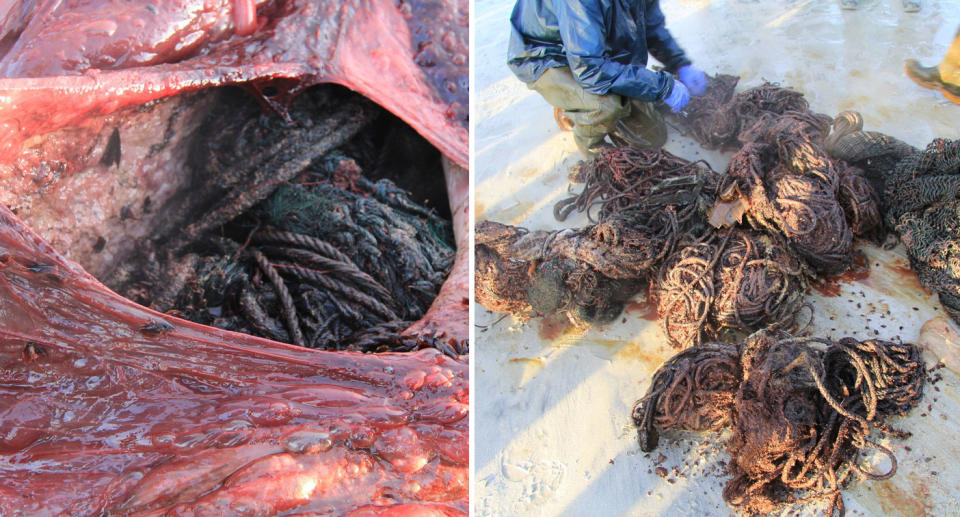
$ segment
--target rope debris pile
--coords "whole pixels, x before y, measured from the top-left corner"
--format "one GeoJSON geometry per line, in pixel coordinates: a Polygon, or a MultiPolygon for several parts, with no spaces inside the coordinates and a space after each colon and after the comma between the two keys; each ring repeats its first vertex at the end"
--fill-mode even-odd
{"type": "MultiPolygon", "coordinates": [[[[746,213],[748,222],[754,227],[783,235],[798,254],[819,273],[830,274],[840,273],[850,265],[853,233],[843,209],[844,204],[855,209],[854,217],[861,232],[865,233],[873,229],[864,225],[869,220],[871,209],[862,207],[864,199],[856,196],[845,203],[840,200],[848,192],[854,195],[861,195],[860,184],[850,179],[844,184],[853,187],[841,190],[841,164],[828,156],[821,143],[831,121],[822,115],[795,112],[777,116],[764,115],[743,135],[751,138],[732,159],[728,168],[728,177],[732,184],[723,190],[737,189],[745,194],[751,208],[746,213]]],[[[846,174],[856,174],[853,170],[843,169],[846,174]]],[[[865,202],[869,203],[874,199],[868,195],[865,202]]]]}
{"type": "Polygon", "coordinates": [[[736,346],[724,343],[709,342],[681,351],[666,362],[655,372],[650,387],[644,397],[635,404],[632,413],[632,419],[637,429],[640,448],[647,453],[658,447],[661,432],[672,430],[684,430],[702,432],[720,429],[730,425],[735,394],[741,381],[740,357],[736,346]]]}
{"type": "MultiPolygon", "coordinates": [[[[537,243],[542,254],[519,258],[518,251],[487,245],[478,238],[477,265],[478,301],[490,310],[528,317],[579,307],[593,306],[592,314],[607,314],[621,306],[621,298],[606,305],[597,298],[613,291],[624,297],[652,280],[651,295],[657,299],[659,315],[671,345],[680,348],[719,338],[727,330],[750,332],[773,324],[786,331],[799,331],[808,275],[841,273],[851,265],[853,236],[877,236],[881,221],[875,189],[861,168],[829,156],[831,118],[812,112],[802,93],[768,83],[735,95],[736,77],[715,76],[708,91],[674,119],[706,147],[739,148],[723,177],[703,162],[690,162],[666,152],[619,147],[603,149],[596,158],[580,163],[570,171],[570,183],[583,183],[582,190],[556,203],[554,217],[562,222],[574,211],[584,212],[595,226],[576,231],[531,234],[522,240],[537,243]],[[611,240],[604,240],[604,255],[642,255],[643,261],[628,274],[626,266],[587,260],[583,237],[615,219],[622,235],[632,224],[642,237],[629,252],[618,250],[611,240]],[[579,240],[561,264],[548,256],[544,250],[568,239],[579,240]],[[608,279],[631,280],[611,288],[608,279]],[[652,246],[644,254],[636,246],[641,244],[652,246]],[[744,217],[751,231],[742,229],[744,217]]],[[[500,234],[502,227],[478,227],[478,233],[500,234]]],[[[513,239],[520,239],[526,230],[518,229],[513,239]]]]}
{"type": "Polygon", "coordinates": [[[709,149],[720,149],[736,144],[735,137],[738,130],[739,117],[730,117],[726,112],[730,108],[736,86],[740,77],[724,74],[718,74],[714,76],[707,76],[708,86],[702,95],[691,98],[685,109],[679,113],[675,113],[665,105],[659,109],[662,115],[684,134],[693,138],[709,149]]]}
{"type": "Polygon", "coordinates": [[[799,255],[819,273],[836,274],[848,268],[853,236],[871,236],[881,221],[876,197],[861,170],[832,159],[825,149],[824,140],[828,135],[831,119],[811,111],[801,92],[769,83],[733,95],[732,90],[736,83],[728,76],[719,75],[710,78],[710,86],[704,100],[690,106],[685,113],[673,117],[679,126],[707,148],[739,149],[729,166],[720,190],[726,198],[745,197],[747,221],[755,228],[782,234],[799,255]]]}
{"type": "MultiPolygon", "coordinates": [[[[449,224],[412,203],[406,195],[387,179],[375,184],[360,176],[351,176],[351,188],[331,183],[324,172],[314,172],[304,178],[304,184],[280,187],[268,199],[224,229],[228,237],[217,239],[218,249],[212,254],[198,253],[203,267],[176,297],[173,305],[190,320],[313,348],[372,351],[352,338],[355,333],[403,327],[422,316],[434,299],[454,258],[449,224]]],[[[340,162],[355,166],[351,159],[340,162]]]]}
{"type": "Polygon", "coordinates": [[[565,310],[577,325],[612,319],[630,297],[652,282],[651,295],[659,299],[659,314],[672,345],[682,348],[699,342],[705,337],[716,339],[722,330],[752,331],[772,323],[795,331],[806,285],[803,265],[789,253],[776,234],[769,236],[745,230],[718,230],[710,225],[706,215],[725,202],[717,193],[719,178],[705,163],[691,163],[664,151],[649,151],[623,147],[604,149],[596,159],[582,163],[571,172],[571,181],[585,183],[582,191],[557,203],[554,214],[563,221],[573,210],[584,211],[595,224],[579,230],[528,233],[525,229],[485,222],[477,225],[476,300],[487,309],[526,318],[565,310]]]}
{"type": "Polygon", "coordinates": [[[750,140],[743,137],[742,132],[750,129],[758,119],[767,114],[779,115],[789,112],[805,112],[810,107],[800,92],[768,83],[734,94],[739,77],[723,74],[708,77],[708,87],[703,96],[693,97],[683,112],[676,114],[665,108],[661,108],[662,113],[679,127],[681,131],[695,139],[707,149],[735,149],[750,140]]]}
{"type": "Polygon", "coordinates": [[[854,236],[865,237],[873,236],[881,232],[883,223],[879,205],[877,192],[865,176],[862,169],[841,163],[838,168],[840,187],[838,198],[854,236]]]}
{"type": "Polygon", "coordinates": [[[704,162],[690,162],[663,150],[644,150],[628,147],[604,148],[593,160],[581,162],[572,168],[569,174],[571,183],[584,183],[582,191],[556,203],[553,213],[558,221],[564,221],[572,211],[585,212],[591,222],[602,222],[611,218],[631,217],[641,221],[665,211],[669,213],[671,220],[664,223],[676,229],[675,233],[689,232],[704,224],[702,216],[713,201],[719,176],[704,162]],[[594,207],[600,207],[595,216],[594,207]]]}
{"type": "Polygon", "coordinates": [[[705,210],[712,202],[717,181],[716,174],[704,164],[688,162],[665,151],[651,151],[622,147],[603,149],[596,159],[582,163],[571,171],[571,181],[585,184],[582,192],[557,202],[553,213],[561,221],[575,210],[587,212],[593,224],[578,230],[529,232],[525,229],[489,222],[478,223],[476,227],[476,301],[489,310],[509,313],[524,319],[564,311],[574,323],[580,325],[610,320],[619,314],[624,303],[656,278],[658,268],[682,236],[702,232],[706,226],[705,210]]]}
{"type": "Polygon", "coordinates": [[[679,248],[664,264],[657,283],[658,315],[671,346],[681,349],[700,344],[704,338],[718,339],[723,331],[749,332],[772,324],[789,331],[798,330],[802,307],[812,310],[802,299],[807,284],[800,261],[794,257],[773,237],[751,231],[735,229],[724,232],[710,232],[705,239],[679,248]]]}
{"type": "Polygon", "coordinates": [[[761,331],[749,336],[743,344],[707,343],[687,349],[666,362],[655,374],[650,389],[634,406],[632,415],[641,449],[648,452],[658,447],[660,433],[671,429],[701,431],[732,427],[733,433],[727,448],[731,458],[729,469],[731,476],[722,493],[729,506],[748,514],[766,514],[783,509],[787,505],[816,500],[828,500],[830,515],[844,512],[841,490],[854,478],[887,479],[895,474],[897,463],[893,453],[874,439],[878,435],[906,438],[909,434],[886,425],[885,418],[904,414],[917,405],[922,396],[925,368],[916,345],[874,340],[795,338],[780,332],[761,331]],[[864,465],[864,453],[872,449],[888,458],[891,466],[884,472],[875,472],[864,465]]]}
{"type": "Polygon", "coordinates": [[[618,315],[624,303],[643,287],[652,267],[662,259],[668,248],[670,235],[654,225],[644,227],[625,220],[613,220],[577,230],[545,231],[530,232],[526,229],[487,221],[476,224],[475,296],[477,302],[490,310],[508,313],[523,319],[565,311],[574,324],[581,325],[610,320],[618,315]]]}

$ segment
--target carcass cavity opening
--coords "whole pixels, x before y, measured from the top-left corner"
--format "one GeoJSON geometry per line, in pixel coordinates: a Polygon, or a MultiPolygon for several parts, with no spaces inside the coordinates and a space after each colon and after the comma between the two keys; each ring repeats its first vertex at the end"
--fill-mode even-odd
{"type": "Polygon", "coordinates": [[[455,249],[440,153],[402,121],[366,99],[342,87],[321,84],[298,94],[281,116],[264,108],[247,91],[229,87],[208,94],[217,98],[188,138],[163,140],[182,142],[188,178],[182,189],[161,207],[153,207],[147,192],[143,202],[126,211],[126,218],[135,218],[141,212],[154,212],[152,236],[102,280],[120,293],[154,309],[205,324],[310,347],[366,351],[409,350],[431,345],[422,339],[401,337],[401,332],[426,313],[453,264],[455,249]]]}

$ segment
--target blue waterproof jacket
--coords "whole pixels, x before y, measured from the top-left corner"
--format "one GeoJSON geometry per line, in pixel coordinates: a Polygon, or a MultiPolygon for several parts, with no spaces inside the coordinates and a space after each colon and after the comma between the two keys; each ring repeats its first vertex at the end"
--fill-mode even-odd
{"type": "Polygon", "coordinates": [[[518,0],[511,16],[512,32],[510,41],[508,65],[519,79],[527,83],[535,82],[548,68],[568,66],[581,85],[589,92],[600,95],[614,93],[646,101],[659,101],[669,96],[673,87],[673,78],[669,73],[652,71],[646,68],[648,53],[665,65],[667,71],[672,72],[691,63],[665,27],[665,20],[657,0],[518,0]]]}

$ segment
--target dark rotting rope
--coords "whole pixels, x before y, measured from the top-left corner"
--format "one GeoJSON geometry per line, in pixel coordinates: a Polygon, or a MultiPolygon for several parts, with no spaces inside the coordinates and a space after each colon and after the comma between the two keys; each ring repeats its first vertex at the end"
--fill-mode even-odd
{"type": "MultiPolygon", "coordinates": [[[[284,121],[258,114],[258,110],[242,110],[204,122],[216,130],[217,137],[198,141],[191,151],[208,180],[186,194],[183,213],[174,217],[193,219],[171,227],[181,229],[156,235],[141,256],[122,265],[111,281],[119,291],[155,309],[176,314],[199,323],[311,347],[342,350],[349,338],[366,328],[397,322],[416,322],[424,317],[436,298],[456,256],[451,222],[417,199],[434,198],[440,191],[424,188],[414,195],[393,184],[390,176],[440,174],[439,155],[427,154],[400,167],[384,166],[382,140],[414,132],[398,122],[385,121],[384,131],[363,131],[378,115],[370,101],[332,89],[312,88],[291,104],[291,117],[284,121]],[[378,179],[365,177],[365,168],[389,176],[378,179]]],[[[404,141],[415,148],[426,150],[427,142],[404,141]]],[[[398,337],[392,343],[407,346],[398,337]]]]}
{"type": "Polygon", "coordinates": [[[283,332],[275,325],[273,320],[260,304],[252,290],[250,285],[246,284],[242,289],[238,300],[242,313],[258,335],[281,341],[289,341],[289,335],[283,332]]]}
{"type": "MultiPolygon", "coordinates": [[[[187,226],[176,239],[172,249],[182,248],[204,233],[230,222],[273,193],[278,185],[288,181],[308,167],[311,163],[352,138],[375,117],[376,113],[368,101],[362,99],[341,104],[325,113],[324,123],[302,128],[292,128],[267,151],[259,154],[257,158],[261,162],[246,164],[249,169],[254,171],[252,184],[247,188],[234,190],[225,195],[223,199],[200,220],[187,226]]],[[[243,156],[248,154],[244,151],[230,156],[243,156]]],[[[217,159],[211,159],[210,163],[217,163],[217,159]]]]}
{"type": "Polygon", "coordinates": [[[321,270],[325,274],[334,274],[338,277],[349,281],[359,288],[365,289],[371,292],[381,299],[389,299],[391,295],[387,289],[369,275],[361,270],[352,262],[328,258],[309,250],[283,247],[263,247],[264,251],[272,255],[278,255],[305,265],[317,270],[321,270]]]}
{"type": "Polygon", "coordinates": [[[739,81],[739,77],[729,75],[719,74],[708,79],[709,86],[703,95],[692,98],[684,111],[678,114],[674,114],[669,110],[662,110],[665,116],[674,121],[681,132],[688,134],[707,148],[715,149],[730,145],[730,136],[736,134],[736,125],[739,121],[738,117],[724,116],[723,109],[728,106],[734,94],[735,87],[739,81]]]}
{"type": "Polygon", "coordinates": [[[349,343],[343,350],[366,352],[382,352],[386,351],[401,352],[410,352],[426,348],[435,348],[445,355],[456,359],[470,352],[467,343],[443,336],[437,336],[428,331],[414,336],[402,334],[404,330],[409,326],[410,322],[390,322],[367,328],[351,336],[344,342],[349,343]]]}
{"type": "MultiPolygon", "coordinates": [[[[361,170],[348,156],[338,155],[321,163],[344,169],[336,184],[312,169],[301,176],[311,181],[281,186],[273,195],[225,230],[231,236],[249,239],[249,246],[260,251],[287,283],[307,346],[340,350],[344,342],[365,328],[395,321],[409,321],[422,317],[436,295],[453,258],[449,222],[423,217],[415,210],[401,212],[390,207],[411,205],[409,195],[384,181],[376,182],[382,197],[392,199],[391,205],[380,201],[373,194],[346,190],[353,183],[359,182],[361,170]]],[[[270,314],[286,311],[281,300],[273,300],[258,290],[260,305],[270,314]]],[[[265,326],[254,322],[231,320],[235,326],[265,326]]],[[[252,311],[244,310],[243,319],[252,311]]]]}
{"type": "Polygon", "coordinates": [[[719,251],[725,246],[731,232],[727,232],[719,246],[713,246],[708,242],[694,243],[680,249],[661,271],[661,277],[657,284],[658,312],[665,332],[671,345],[678,349],[701,343],[702,333],[708,324],[708,319],[715,294],[715,286],[713,280],[713,269],[720,257],[719,251]]]}
{"type": "Polygon", "coordinates": [[[740,382],[739,354],[736,346],[722,343],[704,343],[678,353],[661,366],[655,373],[646,395],[633,405],[632,418],[637,430],[641,450],[649,452],[658,447],[660,432],[675,429],[701,431],[717,429],[729,424],[736,390],[740,382]]]}
{"type": "MultiPolygon", "coordinates": [[[[822,153],[801,138],[793,145],[781,140],[777,146],[766,143],[747,144],[731,160],[728,170],[728,181],[736,181],[740,190],[749,198],[750,209],[747,214],[748,221],[756,228],[783,235],[804,260],[817,270],[827,274],[839,273],[849,266],[853,234],[838,196],[840,181],[835,165],[822,153]]],[[[803,123],[798,122],[797,131],[801,132],[803,123]]],[[[866,212],[861,206],[857,205],[859,212],[866,212]]]]}
{"type": "Polygon", "coordinates": [[[684,116],[676,117],[679,124],[704,146],[740,149],[731,161],[719,192],[730,192],[730,183],[736,183],[737,189],[747,200],[747,220],[754,228],[783,235],[808,264],[820,273],[837,274],[848,267],[853,236],[874,236],[880,221],[876,195],[862,171],[832,158],[826,150],[836,142],[828,136],[832,119],[812,111],[800,92],[768,83],[731,96],[733,82],[725,75],[712,78],[706,101],[688,107],[684,116]]]}
{"type": "Polygon", "coordinates": [[[705,147],[711,149],[724,149],[735,148],[752,140],[747,134],[758,120],[766,115],[779,115],[791,112],[803,112],[808,110],[808,104],[801,93],[769,82],[734,95],[734,90],[739,78],[729,75],[719,74],[708,78],[709,85],[704,96],[692,99],[682,114],[665,113],[682,131],[692,137],[705,147]]]}
{"type": "Polygon", "coordinates": [[[881,228],[883,221],[880,213],[878,195],[860,170],[848,165],[842,168],[840,172],[840,188],[839,197],[843,210],[847,216],[853,234],[859,236],[866,235],[881,228]]]}
{"type": "Polygon", "coordinates": [[[305,344],[303,335],[300,327],[294,302],[284,281],[278,272],[266,257],[258,249],[249,249],[247,251],[260,269],[267,277],[271,283],[281,302],[283,310],[283,315],[290,337],[294,344],[301,346],[305,344]]]}
{"type": "Polygon", "coordinates": [[[374,298],[355,289],[338,280],[332,276],[316,270],[289,263],[278,263],[274,265],[281,273],[286,273],[343,296],[342,300],[355,302],[373,312],[385,321],[397,320],[398,318],[394,311],[374,298]]]}
{"type": "Polygon", "coordinates": [[[315,237],[298,233],[272,230],[260,230],[253,235],[252,240],[256,243],[274,243],[287,244],[309,250],[342,263],[352,263],[350,257],[343,253],[331,244],[315,237]]]}
{"type": "Polygon", "coordinates": [[[435,211],[414,203],[409,200],[404,191],[391,182],[386,180],[381,180],[373,182],[363,176],[356,179],[356,184],[365,190],[372,193],[376,199],[396,209],[406,211],[418,216],[429,220],[440,221],[435,211]]]}
{"type": "Polygon", "coordinates": [[[627,147],[604,148],[595,159],[580,164],[578,169],[571,173],[571,177],[584,184],[582,191],[557,202],[554,207],[554,216],[561,221],[574,211],[585,212],[591,222],[603,222],[607,219],[660,210],[670,207],[674,209],[679,223],[683,225],[691,221],[703,207],[701,198],[708,199],[716,182],[716,175],[704,161],[689,162],[664,150],[644,150],[627,147]],[[598,206],[600,211],[594,215],[593,208],[598,206]]]}
{"type": "Polygon", "coordinates": [[[623,303],[645,286],[659,264],[672,248],[676,239],[675,213],[663,210],[657,216],[642,222],[626,216],[575,230],[529,232],[525,229],[488,221],[476,224],[476,265],[475,269],[476,301],[490,310],[510,313],[522,319],[564,311],[576,325],[608,320],[619,313],[623,303]]]}

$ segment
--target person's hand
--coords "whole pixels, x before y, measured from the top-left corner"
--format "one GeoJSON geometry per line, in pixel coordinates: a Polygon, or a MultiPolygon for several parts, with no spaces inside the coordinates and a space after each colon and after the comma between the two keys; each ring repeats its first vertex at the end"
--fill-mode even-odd
{"type": "Polygon", "coordinates": [[[666,99],[663,102],[669,106],[674,113],[678,113],[686,106],[690,99],[690,93],[687,87],[681,81],[674,81],[673,89],[666,99]]]}
{"type": "Polygon", "coordinates": [[[693,96],[700,96],[706,91],[708,84],[707,79],[703,71],[690,65],[685,65],[677,71],[680,80],[689,90],[693,96]]]}

